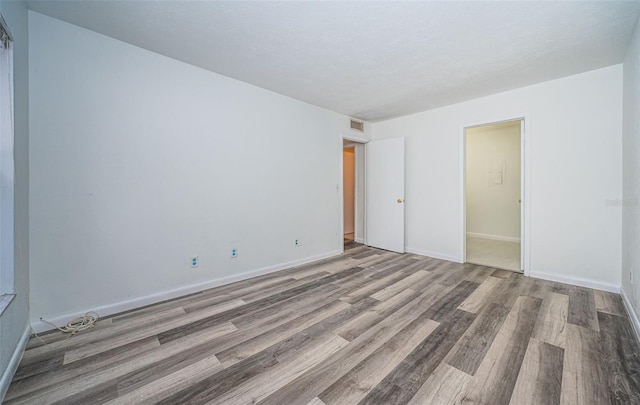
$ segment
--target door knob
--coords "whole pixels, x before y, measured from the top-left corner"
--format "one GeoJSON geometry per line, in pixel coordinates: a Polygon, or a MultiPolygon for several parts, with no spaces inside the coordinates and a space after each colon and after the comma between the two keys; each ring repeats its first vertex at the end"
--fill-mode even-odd
{"type": "Polygon", "coordinates": [[[398,198],[397,201],[397,203],[402,203],[405,201],[401,198],[398,198]]]}

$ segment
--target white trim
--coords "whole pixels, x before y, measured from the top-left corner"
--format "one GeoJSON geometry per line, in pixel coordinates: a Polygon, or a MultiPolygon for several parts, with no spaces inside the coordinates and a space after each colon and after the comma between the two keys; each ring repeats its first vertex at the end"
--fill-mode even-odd
{"type": "MultiPolygon", "coordinates": [[[[70,320],[83,315],[90,310],[96,312],[102,317],[111,315],[160,302],[205,290],[262,275],[328,258],[342,254],[343,250],[336,250],[292,261],[278,264],[231,276],[181,287],[129,300],[102,306],[95,308],[89,308],[80,312],[66,314],[46,319],[56,325],[61,325],[65,324],[70,320]]],[[[32,329],[37,333],[39,333],[53,329],[51,326],[39,320],[34,320],[31,325],[32,329]]]]}
{"type": "Polygon", "coordinates": [[[443,253],[431,251],[424,250],[405,246],[405,252],[418,255],[425,256],[442,260],[456,262],[461,263],[458,257],[443,253]]]}
{"type": "Polygon", "coordinates": [[[338,201],[339,205],[338,209],[339,215],[339,231],[338,235],[339,239],[340,252],[344,253],[344,194],[344,136],[344,132],[340,136],[339,170],[339,177],[338,182],[336,187],[336,191],[338,194],[338,201]]]}
{"type": "Polygon", "coordinates": [[[0,294],[11,294],[15,293],[15,196],[15,131],[14,127],[15,105],[13,41],[10,41],[7,47],[3,46],[0,55],[0,62],[7,71],[3,73],[2,80],[9,82],[1,84],[3,89],[1,93],[3,114],[2,129],[0,133],[0,141],[3,159],[0,165],[0,204],[2,208],[0,218],[0,294]]]}
{"type": "Polygon", "coordinates": [[[354,177],[354,202],[355,206],[354,213],[354,239],[362,241],[359,243],[365,243],[364,235],[366,234],[366,202],[365,198],[366,192],[365,188],[366,180],[366,169],[365,143],[358,143],[354,148],[354,177]]]}
{"type": "Polygon", "coordinates": [[[515,242],[520,242],[521,239],[512,237],[497,235],[486,234],[480,233],[468,232],[466,233],[467,237],[472,237],[485,239],[502,241],[515,242]]]}
{"type": "Polygon", "coordinates": [[[531,276],[530,271],[531,214],[531,168],[531,121],[529,112],[507,116],[500,116],[492,118],[488,118],[478,122],[470,123],[460,126],[459,147],[460,152],[459,159],[459,183],[460,188],[459,213],[460,226],[461,232],[459,238],[459,257],[456,261],[464,263],[466,259],[466,144],[466,129],[468,128],[510,121],[522,120],[521,133],[521,186],[522,190],[521,207],[521,266],[525,276],[531,276]]]}
{"type": "Polygon", "coordinates": [[[459,183],[460,191],[459,210],[461,231],[459,244],[459,257],[458,261],[462,263],[466,262],[466,202],[467,198],[466,193],[466,126],[460,126],[460,137],[459,139],[460,143],[459,148],[460,152],[459,159],[459,183]]]}
{"type": "Polygon", "coordinates": [[[16,294],[4,294],[0,295],[0,316],[1,316],[15,298],[16,294]]]}
{"type": "MultiPolygon", "coordinates": [[[[524,118],[520,121],[520,168],[521,172],[520,193],[520,216],[521,220],[520,227],[520,241],[529,239],[524,234],[527,229],[530,229],[525,224],[526,213],[525,212],[525,206],[522,202],[526,193],[525,186],[529,184],[528,179],[525,179],[524,173],[527,173],[527,167],[524,165],[529,162],[530,155],[528,154],[529,148],[527,147],[526,130],[527,132],[526,121],[524,118]]],[[[525,253],[524,244],[520,243],[520,270],[524,269],[524,263],[525,253]]]]}
{"type": "Polygon", "coordinates": [[[366,154],[364,149],[364,145],[371,140],[363,136],[349,134],[342,131],[340,138],[341,146],[339,160],[339,177],[337,185],[337,191],[339,194],[339,243],[341,247],[341,253],[344,253],[344,242],[343,238],[344,232],[344,154],[344,148],[354,148],[354,239],[356,242],[366,244],[366,230],[367,226],[366,221],[366,169],[361,173],[358,167],[361,158],[365,169],[366,167],[366,154]],[[357,220],[362,213],[362,218],[364,235],[359,235],[360,222],[357,220]],[[361,182],[364,190],[361,198],[359,197],[358,188],[361,182]],[[344,144],[344,140],[351,141],[349,145],[344,144]],[[362,197],[363,201],[359,201],[362,197]]]}
{"type": "Polygon", "coordinates": [[[579,277],[563,276],[559,275],[533,271],[528,275],[531,277],[568,284],[616,293],[620,293],[620,285],[607,283],[579,277]]]}
{"type": "Polygon", "coordinates": [[[345,139],[349,141],[360,143],[367,143],[371,141],[372,140],[363,135],[359,133],[349,132],[351,133],[343,132],[341,134],[341,139],[345,139]]]}
{"type": "Polygon", "coordinates": [[[29,325],[27,325],[13,353],[5,371],[4,372],[0,381],[0,402],[1,404],[6,394],[24,353],[31,331],[29,325]]]}
{"type": "Polygon", "coordinates": [[[623,302],[628,314],[630,319],[638,341],[640,344],[640,318],[639,320],[638,315],[634,310],[630,300],[625,291],[622,287],[620,293],[623,302]]]}

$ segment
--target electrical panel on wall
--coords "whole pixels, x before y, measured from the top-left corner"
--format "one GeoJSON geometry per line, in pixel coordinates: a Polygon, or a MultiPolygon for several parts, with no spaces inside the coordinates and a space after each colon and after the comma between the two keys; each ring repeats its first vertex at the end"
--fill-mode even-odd
{"type": "Polygon", "coordinates": [[[506,165],[506,160],[491,160],[489,163],[489,176],[488,183],[490,187],[500,186],[504,184],[505,179],[506,165]]]}

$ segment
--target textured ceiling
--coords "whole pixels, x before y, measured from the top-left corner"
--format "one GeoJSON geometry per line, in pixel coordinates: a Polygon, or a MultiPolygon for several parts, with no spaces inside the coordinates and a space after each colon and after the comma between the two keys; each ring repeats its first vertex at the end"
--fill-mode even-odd
{"type": "Polygon", "coordinates": [[[324,2],[110,1],[30,1],[28,6],[33,10],[194,65],[363,120],[376,121],[412,113],[615,64],[622,61],[640,10],[640,1],[605,1],[459,2],[324,2]]]}

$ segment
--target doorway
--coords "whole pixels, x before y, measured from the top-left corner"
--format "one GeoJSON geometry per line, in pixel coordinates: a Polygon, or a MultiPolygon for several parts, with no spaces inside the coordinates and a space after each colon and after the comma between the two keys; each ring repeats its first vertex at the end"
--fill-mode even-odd
{"type": "Polygon", "coordinates": [[[523,270],[522,244],[523,226],[522,193],[523,187],[523,162],[522,155],[523,119],[482,125],[465,128],[464,140],[465,158],[464,172],[465,180],[465,262],[519,272],[523,270]]]}
{"type": "Polygon", "coordinates": [[[365,223],[364,212],[365,214],[365,197],[364,192],[365,184],[365,144],[355,140],[347,139],[343,139],[342,144],[342,206],[341,225],[342,233],[340,236],[344,244],[345,249],[357,246],[364,243],[365,223]]]}
{"type": "Polygon", "coordinates": [[[404,189],[405,179],[404,138],[397,138],[374,141],[358,136],[342,134],[342,148],[340,157],[341,173],[340,183],[335,190],[340,190],[340,231],[336,236],[340,236],[340,243],[344,244],[344,233],[349,237],[350,216],[349,218],[350,204],[345,208],[345,199],[350,199],[345,194],[345,187],[351,188],[349,179],[345,182],[345,172],[351,173],[350,167],[345,167],[345,148],[353,148],[354,168],[354,229],[353,236],[356,246],[362,244],[385,250],[404,253],[404,189]]]}
{"type": "Polygon", "coordinates": [[[352,146],[347,146],[343,148],[343,201],[344,207],[343,211],[344,215],[343,224],[343,234],[345,247],[354,243],[355,239],[355,148],[352,146]]]}

